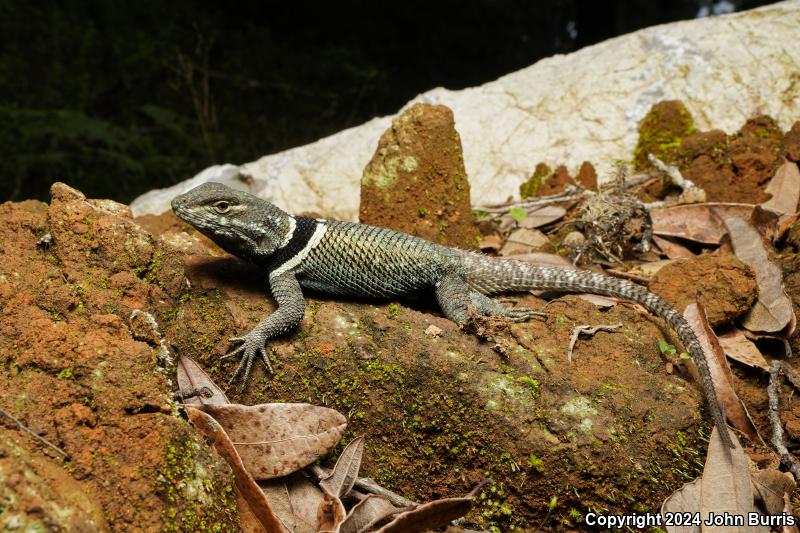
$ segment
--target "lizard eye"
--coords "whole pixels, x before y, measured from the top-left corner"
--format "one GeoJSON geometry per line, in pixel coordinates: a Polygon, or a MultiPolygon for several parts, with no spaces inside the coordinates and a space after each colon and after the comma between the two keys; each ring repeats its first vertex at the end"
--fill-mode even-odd
{"type": "Polygon", "coordinates": [[[214,209],[218,212],[218,213],[223,214],[229,211],[231,206],[230,202],[226,201],[222,200],[224,201],[219,201],[213,204],[214,209]]]}

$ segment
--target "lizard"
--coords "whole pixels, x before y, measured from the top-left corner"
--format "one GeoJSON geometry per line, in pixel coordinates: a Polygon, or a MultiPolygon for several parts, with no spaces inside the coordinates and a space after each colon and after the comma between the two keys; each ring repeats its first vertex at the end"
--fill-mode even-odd
{"type": "Polygon", "coordinates": [[[225,357],[242,357],[230,381],[242,375],[246,387],[253,362],[259,356],[272,373],[272,367],[265,351],[268,340],[288,332],[299,324],[305,313],[304,288],[340,295],[386,299],[432,289],[444,316],[463,327],[474,317],[502,316],[513,322],[526,321],[536,313],[530,308],[505,306],[489,297],[494,294],[535,290],[594,293],[633,301],[665,320],[678,336],[695,361],[712,418],[724,443],[732,449],[733,443],[728,433],[723,409],[717,398],[703,349],[694,331],[681,314],[662,298],[634,282],[588,271],[561,267],[537,265],[445,246],[394,230],[359,223],[310,218],[288,214],[272,203],[251,194],[215,182],[206,182],[174,198],[170,205],[176,215],[208,237],[227,252],[266,270],[270,290],[279,307],[243,336],[231,338],[229,342],[234,347],[225,357]]]}

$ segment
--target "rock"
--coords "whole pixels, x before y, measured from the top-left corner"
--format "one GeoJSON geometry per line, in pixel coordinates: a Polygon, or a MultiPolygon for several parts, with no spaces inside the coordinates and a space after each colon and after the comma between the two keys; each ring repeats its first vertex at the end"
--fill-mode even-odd
{"type": "Polygon", "coordinates": [[[170,390],[166,377],[155,367],[159,350],[137,340],[125,324],[135,307],[161,319],[172,316],[183,286],[183,259],[132,221],[127,207],[113,202],[86,200],[82,193],[57,182],[50,206],[39,202],[3,203],[0,207],[0,359],[7,371],[0,373],[0,405],[72,458],[66,465],[49,448],[40,445],[20,431],[0,430],[0,496],[6,504],[1,529],[8,529],[8,512],[14,512],[22,530],[119,531],[195,530],[201,521],[209,528],[228,531],[238,527],[230,470],[168,405],[170,390]],[[53,238],[49,247],[36,246],[42,235],[49,233],[53,238]]]}
{"type": "Polygon", "coordinates": [[[372,160],[366,165],[361,182],[361,199],[359,217],[362,223],[390,228],[421,237],[430,241],[461,248],[475,248],[477,234],[470,205],[469,184],[464,167],[460,138],[456,130],[451,110],[444,106],[416,104],[394,119],[391,126],[381,137],[372,160]]]}
{"type": "Polygon", "coordinates": [[[634,164],[639,171],[651,166],[647,156],[651,154],[665,162],[670,162],[674,160],[674,152],[684,138],[695,132],[693,120],[691,115],[682,102],[675,100],[665,100],[654,105],[640,123],[638,129],[638,140],[634,155],[634,164]]]}
{"type": "Polygon", "coordinates": [[[513,231],[508,237],[505,244],[500,251],[500,255],[505,256],[519,254],[526,254],[538,249],[545,247],[549,242],[547,236],[539,230],[535,229],[520,228],[513,231]]]}
{"type": "Polygon", "coordinates": [[[649,289],[663,298],[681,313],[689,303],[694,303],[696,296],[705,307],[709,322],[713,327],[731,322],[748,311],[755,301],[758,289],[754,274],[750,268],[732,255],[716,256],[705,255],[687,259],[675,260],[660,268],[649,283],[649,289]]]}
{"type": "Polygon", "coordinates": [[[784,150],[788,159],[795,162],[800,162],[800,121],[796,121],[784,138],[784,150]]]}
{"type": "Polygon", "coordinates": [[[692,181],[706,192],[707,202],[727,202],[760,203],[770,198],[763,190],[783,160],[782,146],[786,146],[783,133],[771,117],[759,116],[747,120],[738,132],[730,136],[719,130],[695,133],[686,137],[670,154],[684,177],[692,181]]]}
{"type": "MultiPolygon", "coordinates": [[[[794,0],[730,15],[704,18],[651,27],[573,52],[548,58],[482,86],[452,92],[438,87],[419,96],[412,101],[446,105],[453,110],[464,147],[465,168],[469,174],[473,204],[500,203],[530,176],[537,160],[566,165],[572,172],[584,161],[593,161],[605,167],[614,161],[629,159],[637,143],[637,126],[653,104],[663,100],[681,100],[694,118],[697,130],[719,128],[730,133],[755,114],[767,114],[776,118],[780,127],[787,130],[800,114],[800,85],[794,82],[800,63],[800,47],[786,45],[777,50],[775,43],[794,43],[800,22],[800,1],[794,0]]],[[[376,139],[391,123],[391,117],[382,117],[305,146],[266,156],[240,168],[249,181],[232,181],[292,212],[315,211],[332,218],[357,220],[359,204],[358,193],[362,171],[374,152],[376,139]]],[[[169,200],[190,187],[187,181],[169,189],[149,193],[133,203],[134,214],[159,213],[169,209],[169,200]]]]}

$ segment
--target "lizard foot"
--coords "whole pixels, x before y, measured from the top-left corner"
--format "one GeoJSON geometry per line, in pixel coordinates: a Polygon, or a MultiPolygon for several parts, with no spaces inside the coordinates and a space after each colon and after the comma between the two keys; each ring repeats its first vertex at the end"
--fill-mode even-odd
{"type": "Polygon", "coordinates": [[[513,322],[523,322],[527,321],[534,316],[546,316],[546,314],[526,307],[516,307],[512,308],[504,307],[500,314],[506,317],[513,322]]]}
{"type": "Polygon", "coordinates": [[[242,375],[242,385],[241,390],[243,391],[247,386],[253,363],[257,356],[264,362],[269,373],[273,373],[272,367],[265,350],[265,341],[259,336],[251,333],[242,337],[236,337],[229,339],[230,344],[242,343],[220,359],[225,359],[241,355],[241,359],[235,371],[231,377],[230,383],[235,382],[238,376],[242,375]]]}

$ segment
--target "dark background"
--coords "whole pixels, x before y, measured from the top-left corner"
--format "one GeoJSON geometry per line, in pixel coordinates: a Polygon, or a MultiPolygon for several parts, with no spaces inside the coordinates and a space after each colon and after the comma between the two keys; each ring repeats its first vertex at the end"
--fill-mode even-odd
{"type": "MultiPolygon", "coordinates": [[[[82,1],[40,2],[0,0],[0,200],[46,199],[50,182],[63,180],[93,197],[107,197],[126,202],[152,188],[166,186],[187,178],[211,164],[221,162],[240,163],[309,142],[380,115],[392,114],[415,95],[437,86],[458,89],[485,83],[556,53],[566,53],[607,38],[655,24],[695,17],[702,0],[627,0],[613,1],[547,0],[409,0],[393,3],[348,0],[332,1],[82,1]]],[[[755,0],[735,1],[738,11],[771,2],[755,0]]]]}

